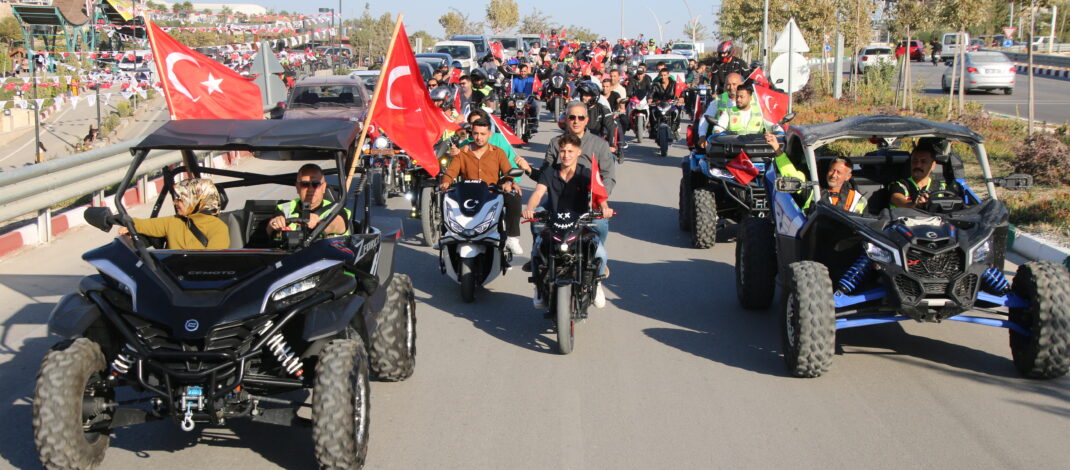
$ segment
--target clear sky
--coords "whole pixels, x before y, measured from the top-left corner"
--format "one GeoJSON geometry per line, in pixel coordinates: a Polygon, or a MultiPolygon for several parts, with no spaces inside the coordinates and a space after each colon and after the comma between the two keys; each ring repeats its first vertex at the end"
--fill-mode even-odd
{"type": "MultiPolygon", "coordinates": [[[[706,25],[708,33],[715,32],[714,20],[721,1],[686,0],[690,7],[691,15],[683,0],[623,0],[624,9],[624,32],[626,37],[635,37],[642,32],[648,38],[658,38],[658,25],[650,11],[651,7],[663,25],[664,40],[684,38],[683,27],[692,15],[697,16],[699,21],[706,25]]],[[[608,38],[615,38],[620,35],[622,2],[618,0],[518,0],[521,17],[536,7],[558,23],[584,26],[608,38]]],[[[406,27],[410,33],[422,29],[439,38],[445,34],[436,20],[452,6],[469,13],[472,19],[482,20],[485,15],[484,10],[487,0],[402,0],[390,2],[380,0],[367,2],[373,15],[377,16],[386,12],[404,14],[406,27]]],[[[338,8],[338,0],[304,0],[297,2],[290,0],[240,0],[234,3],[252,3],[279,10],[297,11],[303,13],[315,13],[319,7],[338,8]]],[[[366,2],[346,0],[341,2],[342,13],[345,18],[357,16],[363,11],[366,2]]]]}

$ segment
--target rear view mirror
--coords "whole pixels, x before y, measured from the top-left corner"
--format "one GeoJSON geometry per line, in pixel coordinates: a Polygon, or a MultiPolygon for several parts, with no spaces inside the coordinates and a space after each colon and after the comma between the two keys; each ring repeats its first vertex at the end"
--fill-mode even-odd
{"type": "Polygon", "coordinates": [[[792,121],[796,116],[796,112],[790,112],[786,114],[785,114],[783,118],[778,123],[782,125],[792,121]]]}
{"type": "Polygon", "coordinates": [[[518,177],[522,176],[526,173],[523,169],[519,168],[513,168],[508,171],[508,176],[514,177],[518,177]]]}
{"type": "Polygon", "coordinates": [[[999,178],[995,181],[997,185],[1006,189],[1014,191],[1021,190],[1026,190],[1031,188],[1033,184],[1033,179],[1031,175],[1025,174],[1014,174],[1003,178],[999,178]]]}
{"type": "Polygon", "coordinates": [[[784,193],[793,193],[803,190],[804,182],[797,178],[789,177],[780,177],[776,179],[776,191],[784,193]]]}
{"type": "Polygon", "coordinates": [[[88,224],[105,232],[109,232],[113,225],[113,218],[110,209],[106,207],[89,207],[84,212],[84,218],[88,224]]]}

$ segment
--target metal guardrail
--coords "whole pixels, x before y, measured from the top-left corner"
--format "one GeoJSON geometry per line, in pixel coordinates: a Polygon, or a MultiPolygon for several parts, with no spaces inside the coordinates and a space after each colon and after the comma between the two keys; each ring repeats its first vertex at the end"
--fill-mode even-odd
{"type": "MultiPolygon", "coordinates": [[[[1044,66],[1070,68],[1070,56],[1060,56],[1050,55],[1034,52],[1033,61],[1035,67],[1040,67],[1044,66]]],[[[1025,52],[1012,52],[996,49],[986,49],[1004,53],[1011,61],[1021,64],[1026,64],[1028,61],[1028,54],[1025,52]]]]}

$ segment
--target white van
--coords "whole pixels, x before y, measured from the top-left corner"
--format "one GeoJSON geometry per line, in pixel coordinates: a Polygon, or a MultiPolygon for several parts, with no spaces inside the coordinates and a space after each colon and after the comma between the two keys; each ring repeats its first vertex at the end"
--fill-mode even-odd
{"type": "MultiPolygon", "coordinates": [[[[942,47],[940,58],[943,60],[948,61],[952,60],[960,51],[959,47],[960,45],[959,41],[960,37],[959,33],[945,33],[941,39],[942,47]]],[[[963,40],[961,45],[966,45],[968,50],[968,46],[970,43],[970,37],[968,33],[963,33],[963,40]]]]}
{"type": "Polygon", "coordinates": [[[443,41],[436,43],[433,47],[433,52],[449,54],[455,62],[460,62],[462,70],[468,73],[476,66],[476,49],[473,43],[466,41],[443,41]]]}

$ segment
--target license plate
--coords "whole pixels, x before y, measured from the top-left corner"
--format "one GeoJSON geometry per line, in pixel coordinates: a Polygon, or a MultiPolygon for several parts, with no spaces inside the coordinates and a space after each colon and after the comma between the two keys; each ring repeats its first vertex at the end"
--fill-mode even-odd
{"type": "Polygon", "coordinates": [[[985,72],[988,74],[997,74],[1001,73],[1001,69],[985,69],[985,72]]]}

